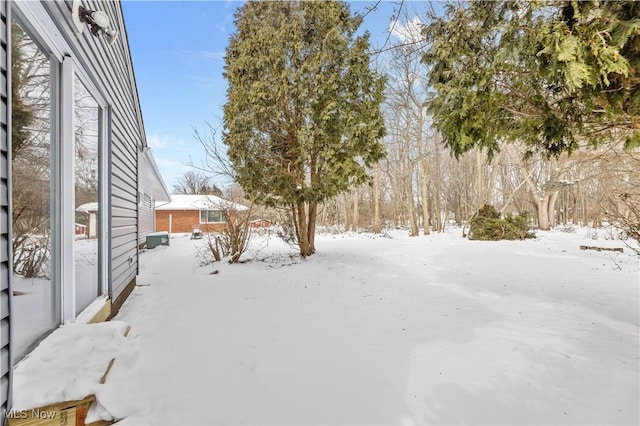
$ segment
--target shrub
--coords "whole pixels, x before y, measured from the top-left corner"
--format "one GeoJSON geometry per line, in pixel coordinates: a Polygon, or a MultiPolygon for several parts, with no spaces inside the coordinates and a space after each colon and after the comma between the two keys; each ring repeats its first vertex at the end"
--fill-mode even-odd
{"type": "Polygon", "coordinates": [[[469,240],[490,240],[494,241],[503,239],[512,240],[531,238],[536,236],[530,232],[528,224],[529,220],[527,212],[522,212],[515,216],[509,214],[502,218],[499,213],[493,206],[486,204],[470,219],[469,240]]]}
{"type": "Polygon", "coordinates": [[[247,250],[252,233],[252,229],[250,226],[250,220],[252,209],[241,211],[229,208],[222,210],[225,221],[225,225],[223,230],[219,232],[206,234],[205,249],[197,255],[201,266],[207,265],[216,261],[220,261],[225,257],[229,256],[229,263],[238,263],[242,254],[247,250]]]}
{"type": "Polygon", "coordinates": [[[608,205],[605,209],[608,218],[618,230],[617,235],[612,235],[612,239],[618,239],[625,240],[629,238],[635,241],[635,243],[624,242],[627,247],[640,256],[640,193],[636,186],[635,191],[610,196],[608,205]]]}

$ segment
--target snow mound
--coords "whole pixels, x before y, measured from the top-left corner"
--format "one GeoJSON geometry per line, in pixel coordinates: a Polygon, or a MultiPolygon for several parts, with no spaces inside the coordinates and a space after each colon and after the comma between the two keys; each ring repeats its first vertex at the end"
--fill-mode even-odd
{"type": "Polygon", "coordinates": [[[15,367],[13,375],[14,381],[13,404],[12,408],[16,410],[30,409],[60,402],[78,400],[97,393],[101,386],[100,381],[112,359],[124,359],[133,360],[136,355],[135,349],[124,335],[127,324],[121,320],[101,323],[89,324],[74,323],[61,326],[43,341],[24,359],[15,367]]]}

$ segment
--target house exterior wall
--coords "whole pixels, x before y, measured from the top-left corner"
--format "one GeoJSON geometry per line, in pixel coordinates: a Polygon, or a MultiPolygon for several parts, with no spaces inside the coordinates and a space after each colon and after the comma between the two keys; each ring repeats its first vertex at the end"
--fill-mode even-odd
{"type": "Polygon", "coordinates": [[[155,228],[154,207],[154,201],[150,194],[140,190],[139,196],[141,198],[138,204],[138,221],[139,219],[138,245],[140,246],[146,242],[146,236],[151,233],[156,232],[155,228]]]}
{"type": "Polygon", "coordinates": [[[156,163],[152,155],[150,149],[144,149],[139,157],[138,166],[139,175],[138,188],[139,192],[138,213],[138,243],[139,247],[143,246],[146,242],[146,235],[156,232],[155,225],[155,208],[156,202],[168,202],[172,199],[161,177],[156,163]]]}
{"type": "Polygon", "coordinates": [[[257,219],[250,222],[250,226],[253,228],[267,228],[271,227],[271,221],[266,219],[257,219]]]}
{"type": "Polygon", "coordinates": [[[217,232],[222,231],[225,227],[225,223],[204,224],[200,224],[200,210],[156,210],[156,231],[169,231],[172,233],[191,233],[194,226],[198,226],[202,232],[217,232]],[[169,229],[169,217],[171,214],[171,229],[169,229]]]}
{"type": "MultiPolygon", "coordinates": [[[[72,85],[74,74],[100,101],[102,126],[100,145],[104,147],[100,155],[102,184],[99,194],[104,221],[101,225],[104,244],[100,260],[100,268],[114,312],[133,288],[137,274],[139,221],[138,217],[139,157],[146,146],[142,117],[120,1],[82,0],[82,7],[104,11],[110,18],[112,27],[120,32],[114,44],[110,46],[104,37],[94,37],[87,28],[81,33],[77,32],[70,13],[72,1],[15,2],[2,0],[0,4],[0,425],[4,424],[6,411],[11,409],[11,373],[13,353],[10,320],[10,308],[12,301],[11,204],[12,181],[11,176],[11,14],[31,24],[29,30],[43,40],[42,52],[55,57],[56,95],[55,114],[52,114],[52,133],[57,135],[53,140],[60,145],[71,143],[72,135],[73,94],[72,85]]],[[[62,182],[73,182],[73,173],[68,172],[63,159],[57,158],[53,169],[60,188],[61,203],[70,214],[71,221],[54,215],[55,226],[66,231],[67,238],[58,238],[54,250],[67,255],[69,246],[66,242],[74,231],[72,203],[64,204],[73,199],[62,182]]],[[[69,275],[54,276],[64,288],[69,280],[69,275]]],[[[65,313],[75,318],[75,312],[67,309],[65,313]]],[[[61,262],[61,256],[57,256],[55,262],[61,262]]],[[[59,298],[66,299],[62,293],[59,298]]]]}
{"type": "Polygon", "coordinates": [[[8,147],[9,121],[10,69],[8,59],[9,33],[9,10],[7,1],[0,1],[0,424],[4,424],[5,414],[9,406],[11,366],[10,343],[10,315],[9,308],[10,304],[9,281],[11,272],[9,246],[10,237],[9,188],[10,161],[8,147]]]}
{"type": "Polygon", "coordinates": [[[134,286],[138,268],[138,157],[146,143],[138,95],[120,1],[107,2],[92,0],[83,0],[82,5],[86,8],[105,11],[112,21],[111,25],[121,32],[113,46],[108,46],[104,37],[94,37],[87,28],[80,35],[76,32],[70,11],[72,1],[41,1],[42,5],[56,24],[71,49],[71,56],[77,59],[88,74],[95,86],[100,88],[110,107],[110,119],[109,140],[105,141],[110,147],[110,168],[108,189],[110,202],[108,237],[110,247],[109,294],[112,301],[116,301],[125,292],[126,286],[134,286]]]}

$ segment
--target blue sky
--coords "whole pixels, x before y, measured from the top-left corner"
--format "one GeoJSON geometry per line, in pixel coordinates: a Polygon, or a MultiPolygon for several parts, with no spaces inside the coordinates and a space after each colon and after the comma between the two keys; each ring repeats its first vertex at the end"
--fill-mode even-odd
{"type": "MultiPolygon", "coordinates": [[[[222,75],[224,51],[230,36],[234,30],[233,15],[242,2],[238,1],[124,1],[122,3],[148,142],[167,186],[171,190],[176,179],[189,169],[185,164],[191,157],[197,165],[203,155],[202,147],[194,138],[194,127],[204,131],[206,121],[219,128],[225,101],[226,84],[222,75]]],[[[387,40],[390,16],[397,13],[399,2],[383,1],[378,5],[377,9],[366,16],[362,28],[370,31],[373,44],[381,45],[387,40]]],[[[376,1],[357,1],[350,3],[353,12],[363,12],[376,1]]]]}

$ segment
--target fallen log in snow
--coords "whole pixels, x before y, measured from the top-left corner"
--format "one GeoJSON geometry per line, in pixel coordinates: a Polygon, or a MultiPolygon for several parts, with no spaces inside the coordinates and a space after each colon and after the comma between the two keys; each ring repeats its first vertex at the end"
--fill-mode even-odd
{"type": "Polygon", "coordinates": [[[587,250],[606,251],[610,251],[623,253],[623,248],[611,248],[605,247],[589,246],[581,245],[580,248],[582,250],[587,250]]]}

